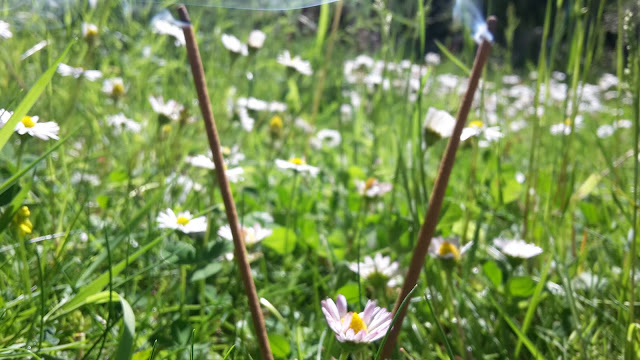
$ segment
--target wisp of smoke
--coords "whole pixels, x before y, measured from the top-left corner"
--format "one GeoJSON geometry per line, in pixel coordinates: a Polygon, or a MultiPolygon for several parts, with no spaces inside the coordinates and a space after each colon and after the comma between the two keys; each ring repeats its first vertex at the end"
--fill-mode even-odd
{"type": "Polygon", "coordinates": [[[460,23],[470,29],[475,42],[479,44],[484,40],[492,42],[493,40],[493,36],[488,28],[484,17],[478,7],[475,5],[473,0],[456,0],[453,9],[453,17],[455,22],[460,23]]]}

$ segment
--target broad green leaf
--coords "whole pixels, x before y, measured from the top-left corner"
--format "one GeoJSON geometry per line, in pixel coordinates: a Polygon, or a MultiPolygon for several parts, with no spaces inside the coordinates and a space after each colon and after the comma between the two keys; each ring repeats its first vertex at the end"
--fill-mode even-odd
{"type": "Polygon", "coordinates": [[[290,229],[282,227],[278,227],[273,230],[272,235],[266,238],[263,242],[264,245],[269,248],[281,255],[283,255],[291,253],[295,247],[297,239],[295,233],[290,229]]]}
{"type": "Polygon", "coordinates": [[[219,272],[222,268],[222,263],[215,261],[208,264],[203,268],[196,270],[193,274],[191,278],[192,282],[205,279],[219,272]]]}
{"type": "Polygon", "coordinates": [[[337,294],[341,294],[346,297],[347,303],[358,303],[359,301],[359,288],[357,283],[351,282],[346,284],[340,288],[336,291],[336,296],[337,294]]]}
{"type": "Polygon", "coordinates": [[[118,341],[118,346],[114,358],[117,359],[131,359],[133,353],[135,334],[135,316],[131,307],[127,301],[120,295],[120,300],[123,316],[123,323],[122,332],[118,341]]]}
{"type": "Polygon", "coordinates": [[[513,296],[524,297],[528,297],[532,295],[535,291],[536,283],[530,276],[520,276],[516,277],[509,278],[508,285],[509,293],[513,296]]]}
{"type": "Polygon", "coordinates": [[[36,82],[26,95],[24,99],[19,103],[10,119],[7,122],[0,130],[0,149],[2,149],[10,137],[12,135],[17,124],[24,118],[35,103],[55,74],[58,67],[67,54],[74,42],[73,40],[58,58],[36,82]]]}
{"type": "Polygon", "coordinates": [[[491,260],[484,263],[483,268],[483,272],[496,288],[502,284],[503,278],[502,272],[498,265],[497,265],[495,261],[491,260]]]}
{"type": "Polygon", "coordinates": [[[284,336],[277,334],[273,333],[268,335],[269,342],[273,355],[278,358],[286,358],[290,353],[290,345],[288,340],[284,336]]]}

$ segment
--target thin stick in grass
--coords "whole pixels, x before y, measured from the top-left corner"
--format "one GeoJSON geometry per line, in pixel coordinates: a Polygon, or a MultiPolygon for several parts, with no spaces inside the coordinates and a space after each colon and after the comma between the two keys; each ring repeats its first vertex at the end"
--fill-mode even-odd
{"type": "MultiPolygon", "coordinates": [[[[262,358],[266,360],[272,360],[273,358],[268,339],[264,320],[256,290],[251,274],[251,270],[243,240],[241,229],[225,168],[218,134],[207,89],[204,71],[192,25],[182,27],[186,41],[186,46],[203,119],[213,157],[218,182],[225,207],[227,217],[232,234],[235,251],[235,257],[245,289],[262,358]]],[[[181,20],[190,24],[190,19],[186,7],[182,5],[177,8],[181,20]]]]}
{"type": "MultiPolygon", "coordinates": [[[[398,318],[397,325],[389,332],[389,336],[382,350],[382,359],[389,359],[392,351],[395,346],[402,322],[406,314],[406,307],[402,309],[401,305],[416,285],[422,268],[436,227],[448,181],[455,161],[455,157],[460,140],[461,134],[471,107],[476,89],[491,48],[491,42],[485,39],[478,48],[470,76],[466,92],[462,100],[461,106],[458,112],[455,126],[442,159],[438,175],[436,179],[423,225],[420,229],[418,239],[404,283],[395,305],[394,312],[398,318]]],[[[498,19],[491,15],[487,21],[488,28],[494,30],[498,19]]]]}

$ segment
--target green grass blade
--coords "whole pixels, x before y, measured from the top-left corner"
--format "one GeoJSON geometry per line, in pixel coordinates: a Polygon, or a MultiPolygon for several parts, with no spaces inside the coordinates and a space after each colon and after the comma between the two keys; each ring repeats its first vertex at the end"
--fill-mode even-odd
{"type": "Polygon", "coordinates": [[[329,24],[330,18],[329,14],[330,12],[330,3],[323,3],[320,8],[320,14],[318,22],[318,26],[316,36],[316,54],[322,54],[322,48],[327,32],[329,24]]]}
{"type": "MultiPolygon", "coordinates": [[[[549,258],[541,274],[541,276],[535,289],[525,316],[522,326],[522,333],[526,334],[528,330],[536,310],[537,306],[541,300],[541,295],[546,283],[547,278],[550,271],[552,262],[551,258],[549,258]]],[[[523,340],[519,339],[515,352],[515,357],[518,358],[519,354],[522,345],[522,341],[523,340]]]]}
{"type": "Polygon", "coordinates": [[[54,63],[40,78],[33,86],[26,95],[24,99],[19,103],[13,114],[6,124],[0,130],[0,150],[4,147],[14,130],[18,122],[23,119],[42,93],[56,72],[58,66],[66,56],[74,42],[72,41],[54,63]]]}
{"type": "Polygon", "coordinates": [[[498,311],[503,318],[518,337],[533,356],[534,358],[538,359],[543,360],[544,358],[541,353],[536,347],[526,336],[507,314],[505,312],[502,308],[493,298],[489,296],[489,299],[492,304],[498,311]]]}
{"type": "Polygon", "coordinates": [[[456,57],[440,42],[436,40],[435,41],[435,42],[438,47],[443,54],[467,75],[469,75],[471,71],[470,70],[467,66],[465,66],[463,62],[456,57]]]}
{"type": "Polygon", "coordinates": [[[411,291],[407,295],[401,304],[393,318],[392,322],[379,347],[374,360],[379,360],[381,355],[382,350],[386,342],[390,332],[394,325],[395,325],[399,315],[408,304],[413,293],[417,288],[416,284],[411,291]]]}
{"type": "Polygon", "coordinates": [[[430,311],[432,314],[438,328],[439,332],[443,339],[445,346],[445,347],[450,358],[451,359],[457,359],[454,355],[453,351],[445,333],[436,315],[431,302],[428,295],[427,296],[426,292],[424,297],[426,301],[430,311]]]}
{"type": "Polygon", "coordinates": [[[133,352],[135,333],[135,316],[131,307],[127,301],[120,295],[120,301],[123,314],[123,324],[122,333],[118,342],[118,346],[114,358],[117,359],[131,359],[133,352]]]}

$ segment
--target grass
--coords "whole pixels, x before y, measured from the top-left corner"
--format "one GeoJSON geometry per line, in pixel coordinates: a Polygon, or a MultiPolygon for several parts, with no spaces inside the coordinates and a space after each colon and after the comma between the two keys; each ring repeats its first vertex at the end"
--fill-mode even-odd
{"type": "MultiPolygon", "coordinates": [[[[186,157],[208,152],[184,47],[174,46],[174,37],[153,33],[148,21],[162,8],[155,2],[137,4],[130,12],[116,1],[101,1],[95,10],[84,4],[45,21],[43,12],[25,20],[7,8],[0,8],[0,18],[9,22],[13,37],[0,40],[2,62],[0,107],[15,112],[15,123],[26,114],[60,124],[59,140],[43,140],[13,132],[13,122],[0,131],[0,359],[30,358],[239,359],[260,357],[236,265],[226,257],[232,244],[216,234],[227,221],[213,172],[186,163],[186,157]],[[206,217],[207,231],[196,236],[158,227],[157,215],[166,208],[206,217]],[[101,70],[104,78],[96,81],[53,74],[59,57],[66,65],[101,70]],[[152,95],[175,100],[187,110],[172,120],[153,111],[148,99],[152,95]],[[109,125],[106,118],[121,113],[141,125],[139,133],[109,125]],[[122,77],[126,92],[115,97],[102,92],[102,80],[122,77]],[[100,34],[91,42],[82,37],[82,21],[96,24],[100,34]],[[20,231],[22,206],[28,206],[32,233],[20,231]],[[49,45],[22,60],[22,53],[44,39],[49,45]]],[[[402,8],[344,3],[340,28],[332,28],[337,4],[323,5],[317,20],[308,9],[273,12],[190,6],[222,144],[245,156],[235,166],[243,167],[243,180],[231,184],[241,223],[272,229],[272,235],[247,247],[274,357],[296,359],[374,358],[382,341],[377,341],[350,355],[327,326],[319,301],[344,294],[355,312],[370,298],[390,310],[396,301],[398,285],[388,286],[386,276],[361,277],[348,266],[378,252],[398,262],[400,276],[406,272],[446,142],[426,137],[422,127],[430,106],[456,114],[473,47],[466,41],[460,51],[444,40],[441,46],[443,63],[412,76],[398,57],[426,38],[431,1],[414,5],[410,16],[402,8]],[[264,47],[248,57],[234,57],[219,40],[224,32],[245,40],[253,28],[268,33],[264,47]],[[248,111],[255,122],[251,131],[244,130],[236,104],[241,96],[286,103],[286,111],[248,111]],[[287,69],[275,60],[285,48],[311,62],[314,73],[308,77],[287,69]],[[321,170],[316,177],[277,168],[274,160],[301,157],[321,170]],[[390,192],[375,198],[362,197],[355,184],[371,177],[393,184],[390,192]],[[315,140],[319,129],[336,129],[342,138],[335,147],[315,140]],[[364,52],[386,67],[374,71],[375,65],[345,71],[364,52]],[[308,132],[296,123],[299,118],[316,129],[308,132]],[[274,115],[280,116],[283,127],[271,126],[274,115]],[[380,39],[366,45],[376,31],[380,39]]],[[[429,258],[417,287],[406,304],[408,311],[393,359],[465,358],[637,358],[640,353],[637,305],[637,205],[640,78],[636,12],[618,1],[619,38],[615,50],[604,44],[604,7],[548,2],[539,59],[527,67],[536,70],[535,80],[522,68],[516,85],[502,82],[510,67],[503,62],[518,50],[496,44],[469,119],[499,127],[504,136],[485,147],[481,135],[461,143],[436,232],[474,245],[456,261],[429,258]],[[521,262],[500,256],[491,247],[495,238],[521,238],[542,248],[543,254],[521,262]],[[606,138],[601,127],[628,118],[632,127],[617,128],[606,138]],[[618,82],[607,87],[597,84],[604,72],[616,74],[618,82]]],[[[424,66],[422,52],[407,64],[424,66]]]]}

